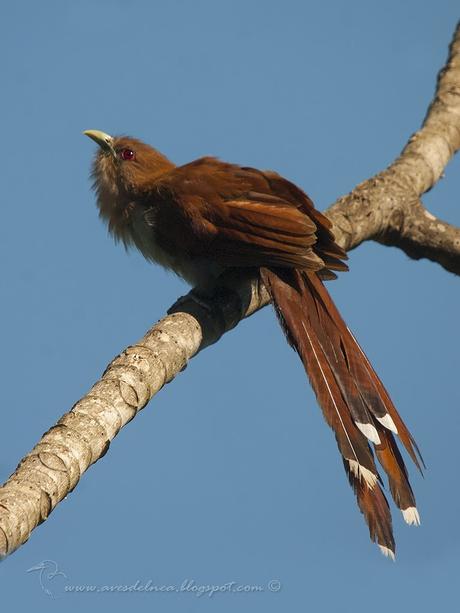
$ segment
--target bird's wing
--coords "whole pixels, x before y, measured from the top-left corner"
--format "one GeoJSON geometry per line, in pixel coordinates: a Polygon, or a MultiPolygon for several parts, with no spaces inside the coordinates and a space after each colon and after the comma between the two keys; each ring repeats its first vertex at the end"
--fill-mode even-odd
{"type": "Polygon", "coordinates": [[[346,258],[346,254],[335,242],[330,229],[330,222],[316,210],[308,197],[297,187],[273,172],[262,172],[255,169],[224,163],[214,158],[202,158],[194,162],[174,169],[159,181],[154,190],[156,204],[146,211],[146,219],[149,223],[149,214],[154,215],[158,241],[169,251],[185,251],[192,257],[205,257],[209,254],[216,261],[228,266],[272,266],[318,270],[326,269],[347,270],[346,265],[341,260],[346,258]]]}

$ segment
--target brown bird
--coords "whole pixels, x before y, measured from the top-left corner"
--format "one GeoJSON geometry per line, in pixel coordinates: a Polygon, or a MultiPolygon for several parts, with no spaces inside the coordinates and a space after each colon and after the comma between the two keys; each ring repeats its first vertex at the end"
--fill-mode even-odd
{"type": "Polygon", "coordinates": [[[336,278],[335,271],[347,271],[346,253],[335,241],[329,220],[315,209],[311,200],[301,189],[276,173],[222,162],[212,157],[205,157],[178,167],[155,149],[134,138],[110,136],[100,131],[90,130],[84,132],[101,147],[95,158],[92,175],[101,217],[107,222],[110,233],[127,246],[135,245],[146,258],[174,271],[194,286],[208,291],[222,272],[233,267],[257,269],[268,292],[288,341],[300,356],[326,420],[334,431],[345,469],[369,528],[371,539],[377,543],[384,554],[394,559],[395,548],[390,509],[382,488],[371,445],[388,478],[393,499],[408,524],[418,525],[420,520],[405,464],[394,439],[396,433],[419,470],[423,462],[415,442],[370,363],[338,311],[324,285],[322,280],[336,278]]]}

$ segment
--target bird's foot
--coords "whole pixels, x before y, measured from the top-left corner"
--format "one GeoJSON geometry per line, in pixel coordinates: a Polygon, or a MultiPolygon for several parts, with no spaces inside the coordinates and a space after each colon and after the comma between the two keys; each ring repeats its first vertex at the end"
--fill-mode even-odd
{"type": "Polygon", "coordinates": [[[168,314],[173,312],[177,312],[183,306],[192,301],[206,311],[211,312],[212,308],[209,302],[210,295],[208,293],[204,292],[197,288],[193,288],[187,295],[179,297],[173,305],[168,310],[168,314]]]}

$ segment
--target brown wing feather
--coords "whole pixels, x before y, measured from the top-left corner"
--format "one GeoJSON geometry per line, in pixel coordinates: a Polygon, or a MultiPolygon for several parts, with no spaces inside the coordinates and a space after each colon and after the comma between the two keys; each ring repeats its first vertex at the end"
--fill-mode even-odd
{"type": "Polygon", "coordinates": [[[212,158],[201,159],[173,170],[158,182],[155,191],[155,199],[163,201],[156,213],[160,218],[157,225],[160,243],[162,228],[168,228],[163,239],[169,243],[164,246],[173,251],[185,250],[190,257],[202,257],[212,253],[212,258],[227,266],[274,266],[323,271],[324,278],[328,276],[328,270],[346,270],[347,266],[341,260],[346,258],[345,252],[337,246],[330,231],[330,222],[316,210],[307,195],[298,188],[275,173],[224,163],[212,158]],[[172,225],[177,229],[174,233],[170,231],[172,225]]]}

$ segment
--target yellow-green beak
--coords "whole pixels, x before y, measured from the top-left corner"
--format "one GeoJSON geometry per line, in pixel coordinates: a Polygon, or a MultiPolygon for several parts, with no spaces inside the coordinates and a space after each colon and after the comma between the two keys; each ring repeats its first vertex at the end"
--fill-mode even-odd
{"type": "Polygon", "coordinates": [[[101,131],[97,130],[86,130],[82,133],[87,136],[96,142],[103,150],[111,153],[115,156],[115,151],[113,145],[113,137],[101,131]]]}

